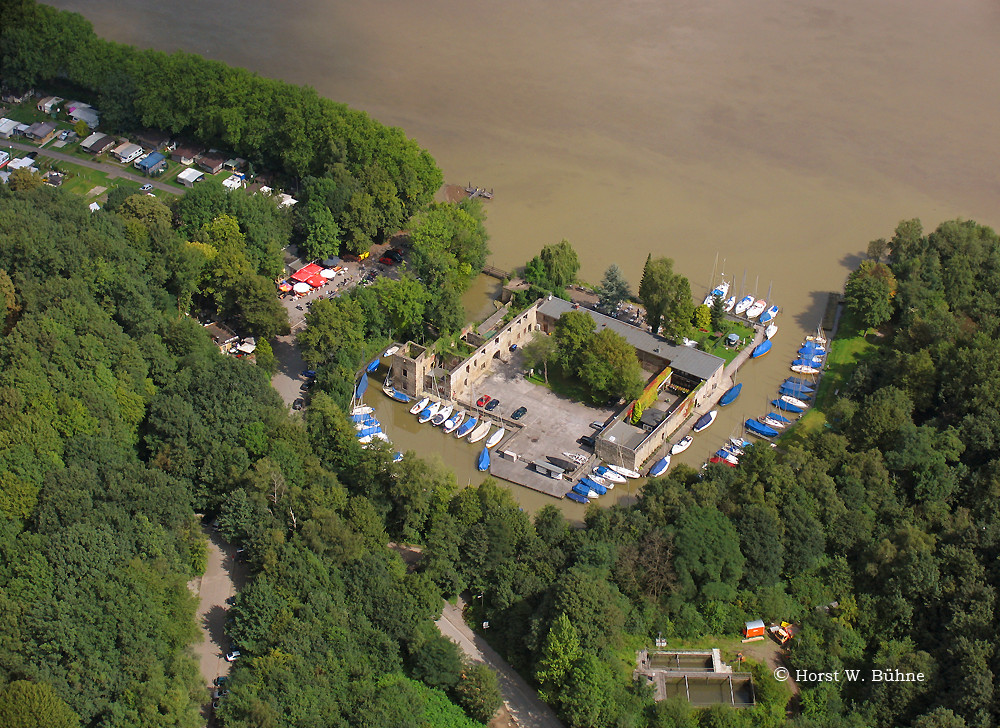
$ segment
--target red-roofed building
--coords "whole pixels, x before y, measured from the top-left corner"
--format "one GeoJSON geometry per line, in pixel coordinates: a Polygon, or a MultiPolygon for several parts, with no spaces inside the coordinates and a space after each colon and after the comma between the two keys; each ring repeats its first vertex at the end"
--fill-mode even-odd
{"type": "Polygon", "coordinates": [[[314,263],[305,266],[294,273],[291,277],[294,280],[300,282],[308,282],[309,278],[319,274],[322,269],[322,267],[314,263]]]}

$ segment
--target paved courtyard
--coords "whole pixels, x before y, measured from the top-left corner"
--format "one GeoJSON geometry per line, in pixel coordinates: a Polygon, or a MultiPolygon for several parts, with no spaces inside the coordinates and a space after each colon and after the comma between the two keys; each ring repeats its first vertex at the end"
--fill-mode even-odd
{"type": "Polygon", "coordinates": [[[526,379],[521,354],[515,351],[508,363],[494,362],[495,371],[477,387],[477,394],[487,394],[501,401],[501,405],[493,414],[502,416],[506,422],[516,408],[523,406],[529,411],[519,422],[520,428],[496,449],[490,470],[493,475],[557,497],[563,497],[573,483],[573,479],[556,480],[538,473],[531,466],[532,462],[551,456],[565,459],[564,452],[575,453],[592,458],[592,449],[583,447],[578,441],[582,435],[593,435],[597,432],[589,423],[597,421],[602,423],[614,413],[615,409],[607,407],[593,407],[558,396],[546,387],[534,384],[526,379]],[[499,457],[499,450],[516,453],[519,459],[514,462],[499,457]]]}

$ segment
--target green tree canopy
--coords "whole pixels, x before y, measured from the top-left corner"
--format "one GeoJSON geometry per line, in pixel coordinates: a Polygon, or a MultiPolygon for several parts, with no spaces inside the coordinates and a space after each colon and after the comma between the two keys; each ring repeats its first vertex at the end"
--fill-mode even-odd
{"type": "Polygon", "coordinates": [[[612,313],[616,311],[619,305],[631,297],[631,292],[629,284],[621,270],[616,264],[612,264],[605,272],[597,291],[599,298],[599,308],[606,313],[612,313]]]}

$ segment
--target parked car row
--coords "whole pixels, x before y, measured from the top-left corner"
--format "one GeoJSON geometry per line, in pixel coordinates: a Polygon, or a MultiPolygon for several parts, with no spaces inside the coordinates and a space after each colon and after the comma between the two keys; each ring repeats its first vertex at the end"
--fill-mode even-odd
{"type": "MultiPolygon", "coordinates": [[[[479,407],[483,407],[486,411],[491,412],[495,411],[500,406],[500,400],[493,398],[489,395],[484,394],[477,400],[476,405],[479,407]]],[[[516,408],[511,415],[512,420],[520,420],[527,412],[527,408],[523,406],[516,408]]]]}

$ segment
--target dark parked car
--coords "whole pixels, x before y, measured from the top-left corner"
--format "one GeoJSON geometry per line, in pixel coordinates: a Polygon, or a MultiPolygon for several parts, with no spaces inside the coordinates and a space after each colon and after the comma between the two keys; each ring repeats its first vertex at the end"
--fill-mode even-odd
{"type": "Polygon", "coordinates": [[[394,248],[387,251],[383,256],[390,258],[398,263],[403,261],[402,251],[394,248]]]}
{"type": "Polygon", "coordinates": [[[305,377],[309,378],[313,378],[316,376],[316,372],[313,370],[306,370],[302,372],[302,376],[305,377]]]}
{"type": "Polygon", "coordinates": [[[486,411],[492,412],[498,407],[500,403],[500,399],[492,399],[485,407],[486,411]]]}
{"type": "Polygon", "coordinates": [[[296,411],[302,410],[305,406],[305,402],[303,398],[298,398],[293,402],[292,409],[296,411]]]}
{"type": "Polygon", "coordinates": [[[225,683],[228,678],[228,676],[222,675],[224,676],[219,676],[215,678],[214,683],[217,686],[221,686],[225,683]]]}
{"type": "Polygon", "coordinates": [[[593,448],[595,446],[596,442],[594,437],[589,435],[583,435],[578,441],[582,444],[589,447],[593,448]]]}
{"type": "Polygon", "coordinates": [[[491,397],[488,395],[482,395],[477,401],[477,406],[482,407],[486,405],[491,401],[491,397]]]}
{"type": "Polygon", "coordinates": [[[527,412],[527,408],[523,406],[515,410],[512,414],[512,419],[517,420],[521,419],[527,412]]]}

